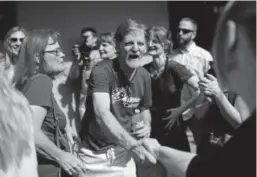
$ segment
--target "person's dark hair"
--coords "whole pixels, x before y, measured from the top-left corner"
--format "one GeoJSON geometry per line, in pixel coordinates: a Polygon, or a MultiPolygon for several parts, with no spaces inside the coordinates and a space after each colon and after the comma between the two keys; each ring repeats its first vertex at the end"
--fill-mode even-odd
{"type": "Polygon", "coordinates": [[[194,26],[195,28],[195,32],[197,32],[198,26],[197,22],[193,19],[189,17],[185,17],[181,19],[180,22],[183,21],[187,21],[191,22],[194,26]]]}
{"type": "Polygon", "coordinates": [[[104,42],[108,43],[115,47],[116,47],[115,38],[114,37],[114,33],[110,32],[105,32],[107,33],[102,33],[98,38],[98,42],[97,40],[98,45],[99,45],[104,42]]]}
{"type": "Polygon", "coordinates": [[[148,35],[148,40],[154,39],[158,41],[159,43],[163,44],[163,47],[166,54],[169,55],[172,53],[173,47],[172,39],[172,35],[171,31],[167,29],[163,26],[154,26],[150,28],[149,27],[147,31],[148,35]]]}
{"type": "Polygon", "coordinates": [[[82,34],[88,31],[92,32],[93,36],[96,37],[97,36],[97,32],[96,29],[95,29],[91,27],[86,27],[81,30],[81,34],[82,34]]]}
{"type": "Polygon", "coordinates": [[[127,19],[127,20],[121,23],[118,27],[115,34],[115,38],[116,44],[118,44],[122,41],[123,41],[124,36],[128,34],[129,32],[136,31],[144,31],[146,37],[147,39],[146,27],[145,25],[136,21],[131,19],[127,19]]]}
{"type": "Polygon", "coordinates": [[[17,63],[16,64],[15,70],[14,79],[15,86],[19,89],[21,89],[26,83],[29,78],[38,73],[45,73],[43,65],[43,61],[44,53],[46,47],[48,43],[49,38],[50,38],[55,42],[60,42],[60,38],[59,40],[60,35],[59,33],[51,30],[42,29],[40,30],[35,30],[31,31],[25,39],[22,46],[21,47],[20,52],[17,63]],[[39,60],[39,62],[36,61],[39,60]]]}
{"type": "Polygon", "coordinates": [[[224,63],[220,61],[225,54],[225,47],[221,42],[218,46],[216,41],[223,41],[227,37],[224,35],[227,35],[226,30],[226,23],[230,20],[234,21],[236,23],[237,27],[243,29],[241,30],[245,32],[247,39],[248,37],[249,48],[250,46],[252,53],[253,51],[253,56],[256,56],[256,2],[254,1],[235,1],[231,2],[224,8],[222,16],[219,20],[217,26],[216,31],[216,35],[214,40],[212,52],[217,55],[215,58],[217,62],[217,68],[219,68],[219,73],[222,78],[227,79],[227,75],[224,63]],[[214,52],[217,51],[219,52],[214,52]]]}

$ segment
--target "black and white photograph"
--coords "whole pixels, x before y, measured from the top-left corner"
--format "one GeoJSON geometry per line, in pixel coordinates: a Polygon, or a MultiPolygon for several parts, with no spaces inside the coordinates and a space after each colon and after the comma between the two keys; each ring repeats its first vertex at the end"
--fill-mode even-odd
{"type": "Polygon", "coordinates": [[[0,177],[256,177],[256,1],[37,1],[0,1],[0,177]]]}

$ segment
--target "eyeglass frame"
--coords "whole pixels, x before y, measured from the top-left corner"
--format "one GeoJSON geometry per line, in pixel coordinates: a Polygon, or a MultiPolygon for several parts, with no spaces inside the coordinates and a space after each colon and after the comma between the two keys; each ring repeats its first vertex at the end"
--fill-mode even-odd
{"type": "Polygon", "coordinates": [[[60,49],[62,48],[58,48],[55,50],[51,50],[45,51],[47,50],[43,51],[43,53],[47,53],[52,54],[56,56],[60,56],[61,52],[63,54],[65,53],[60,49]]]}

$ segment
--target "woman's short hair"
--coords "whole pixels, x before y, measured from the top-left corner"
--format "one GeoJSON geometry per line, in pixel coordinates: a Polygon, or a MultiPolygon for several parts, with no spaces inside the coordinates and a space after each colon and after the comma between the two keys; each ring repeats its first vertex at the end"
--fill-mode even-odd
{"type": "Polygon", "coordinates": [[[163,44],[163,47],[166,54],[170,55],[173,49],[172,36],[171,30],[170,32],[167,28],[166,28],[163,26],[152,26],[147,30],[148,36],[148,40],[152,40],[153,39],[162,44],[163,44]]]}
{"type": "Polygon", "coordinates": [[[121,42],[123,41],[124,37],[124,36],[133,31],[142,31],[144,32],[146,37],[147,37],[146,30],[146,26],[143,24],[131,19],[129,19],[125,21],[120,24],[117,29],[115,35],[115,40],[117,45],[121,42]]]}
{"type": "Polygon", "coordinates": [[[108,43],[115,47],[116,47],[115,38],[115,37],[114,33],[110,32],[105,32],[107,33],[102,33],[98,38],[98,42],[97,40],[98,45],[99,45],[104,42],[108,43]]]}
{"type": "Polygon", "coordinates": [[[49,38],[50,38],[55,42],[60,42],[60,35],[59,33],[52,30],[42,29],[38,30],[35,30],[31,31],[25,39],[22,46],[21,45],[20,53],[18,57],[18,60],[16,64],[15,71],[14,80],[15,84],[18,88],[23,87],[27,80],[28,79],[32,76],[37,73],[45,73],[42,69],[42,63],[45,50],[46,47],[48,43],[49,38]],[[39,58],[39,62],[35,61],[39,58]]]}

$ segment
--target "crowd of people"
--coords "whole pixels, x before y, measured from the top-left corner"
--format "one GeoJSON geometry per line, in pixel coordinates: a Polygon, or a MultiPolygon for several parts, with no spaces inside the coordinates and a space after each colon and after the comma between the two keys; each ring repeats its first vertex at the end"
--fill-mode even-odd
{"type": "Polygon", "coordinates": [[[67,118],[57,102],[53,89],[53,83],[65,69],[65,55],[60,42],[61,35],[56,31],[41,29],[28,31],[21,27],[14,27],[8,31],[3,43],[4,49],[1,54],[0,77],[0,161],[0,176],[13,177],[21,176],[42,177],[107,177],[134,177],[138,176],[179,177],[212,177],[216,176],[239,177],[243,176],[252,177],[256,175],[255,170],[256,139],[255,135],[256,125],[255,112],[256,108],[256,11],[255,2],[241,2],[233,1],[226,5],[217,24],[216,31],[211,53],[197,45],[195,41],[198,28],[197,22],[189,17],[182,18],[179,22],[176,33],[177,38],[173,40],[171,31],[163,26],[148,26],[131,19],[126,20],[118,26],[116,32],[106,32],[99,35],[94,28],[88,27],[81,29],[82,42],[73,46],[73,62],[67,79],[76,80],[80,86],[77,91],[80,96],[79,110],[81,123],[76,135],[71,140],[66,131],[67,118]],[[192,148],[188,136],[191,132],[196,149],[192,148]],[[173,44],[176,39],[179,48],[174,49],[173,44]]]}

